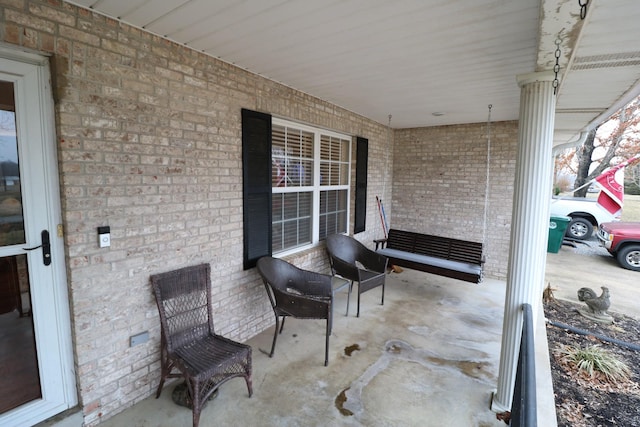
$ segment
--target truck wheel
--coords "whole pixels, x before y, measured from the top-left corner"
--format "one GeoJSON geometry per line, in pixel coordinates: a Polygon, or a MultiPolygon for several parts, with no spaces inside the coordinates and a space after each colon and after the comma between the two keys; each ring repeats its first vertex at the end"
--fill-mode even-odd
{"type": "Polygon", "coordinates": [[[566,231],[566,237],[577,240],[584,240],[588,239],[592,236],[593,232],[593,226],[590,221],[584,218],[576,217],[571,219],[566,231]]]}
{"type": "Polygon", "coordinates": [[[623,268],[636,271],[640,271],[640,245],[632,245],[624,247],[618,251],[617,255],[617,259],[619,263],[623,268]]]}

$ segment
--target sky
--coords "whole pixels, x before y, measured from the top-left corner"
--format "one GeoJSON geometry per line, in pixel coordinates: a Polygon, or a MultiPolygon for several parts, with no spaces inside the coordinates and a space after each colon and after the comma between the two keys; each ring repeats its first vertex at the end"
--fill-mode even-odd
{"type": "Polygon", "coordinates": [[[16,135],[14,113],[0,110],[0,162],[7,161],[18,162],[18,157],[16,135]]]}

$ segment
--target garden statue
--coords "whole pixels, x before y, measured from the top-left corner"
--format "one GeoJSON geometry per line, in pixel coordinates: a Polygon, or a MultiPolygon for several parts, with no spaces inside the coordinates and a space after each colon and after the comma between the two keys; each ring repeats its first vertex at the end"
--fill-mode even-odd
{"type": "Polygon", "coordinates": [[[597,296],[593,290],[587,287],[580,288],[578,291],[578,299],[586,304],[588,308],[582,308],[578,310],[580,314],[592,320],[603,323],[613,323],[613,318],[606,312],[610,306],[610,295],[609,290],[606,286],[601,286],[602,292],[600,296],[597,296]]]}

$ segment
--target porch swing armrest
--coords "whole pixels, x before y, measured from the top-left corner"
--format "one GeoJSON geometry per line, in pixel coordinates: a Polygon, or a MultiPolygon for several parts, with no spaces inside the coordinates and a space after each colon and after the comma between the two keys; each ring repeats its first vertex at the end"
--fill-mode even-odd
{"type": "Polygon", "coordinates": [[[380,249],[384,249],[387,242],[387,238],[382,238],[384,239],[374,239],[373,241],[375,244],[375,250],[377,251],[379,248],[380,246],[380,249]]]}

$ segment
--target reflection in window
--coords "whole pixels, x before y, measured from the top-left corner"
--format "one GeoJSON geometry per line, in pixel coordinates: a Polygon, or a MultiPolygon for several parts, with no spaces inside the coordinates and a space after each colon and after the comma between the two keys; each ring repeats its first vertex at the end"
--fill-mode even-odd
{"type": "Polygon", "coordinates": [[[25,243],[22,203],[18,157],[18,144],[16,132],[15,104],[13,96],[13,84],[9,82],[0,82],[0,246],[4,246],[25,243]]]}
{"type": "Polygon", "coordinates": [[[322,191],[320,194],[320,211],[319,224],[320,228],[319,233],[321,237],[325,237],[331,234],[342,233],[346,233],[347,229],[346,219],[347,217],[347,190],[332,190],[330,191],[322,191]]]}

